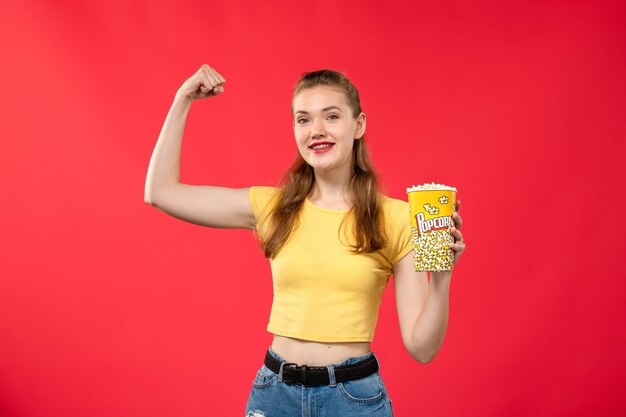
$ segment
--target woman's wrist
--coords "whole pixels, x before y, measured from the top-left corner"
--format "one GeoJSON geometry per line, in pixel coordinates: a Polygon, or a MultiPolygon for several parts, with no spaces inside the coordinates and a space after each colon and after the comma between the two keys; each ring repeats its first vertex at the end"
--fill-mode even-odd
{"type": "Polygon", "coordinates": [[[193,104],[193,99],[186,95],[178,91],[175,96],[173,104],[173,106],[181,107],[186,109],[190,109],[192,102],[193,104]]]}

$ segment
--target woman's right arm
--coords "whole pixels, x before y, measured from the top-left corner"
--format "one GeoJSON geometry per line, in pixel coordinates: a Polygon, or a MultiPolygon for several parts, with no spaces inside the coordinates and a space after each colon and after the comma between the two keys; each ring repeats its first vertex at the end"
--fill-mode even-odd
{"type": "Polygon", "coordinates": [[[180,183],[180,155],[184,128],[189,110],[194,100],[214,97],[224,92],[225,79],[212,68],[205,64],[181,86],[168,113],[152,155],[147,174],[144,193],[144,201],[149,204],[172,216],[191,223],[209,227],[254,229],[256,222],[248,198],[248,188],[241,189],[212,186],[199,186],[180,183]]]}

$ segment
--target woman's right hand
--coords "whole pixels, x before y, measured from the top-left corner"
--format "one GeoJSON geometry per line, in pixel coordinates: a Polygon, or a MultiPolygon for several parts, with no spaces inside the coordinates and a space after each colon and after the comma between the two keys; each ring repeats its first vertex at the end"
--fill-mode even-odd
{"type": "Polygon", "coordinates": [[[203,64],[197,72],[184,82],[177,92],[176,96],[191,101],[198,99],[204,99],[210,97],[216,96],[223,93],[224,89],[223,85],[226,81],[217,71],[206,64],[203,64]]]}

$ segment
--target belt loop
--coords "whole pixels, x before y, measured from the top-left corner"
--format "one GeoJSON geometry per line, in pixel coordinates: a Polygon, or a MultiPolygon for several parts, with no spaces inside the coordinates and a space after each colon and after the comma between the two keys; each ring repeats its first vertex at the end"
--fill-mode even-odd
{"type": "Polygon", "coordinates": [[[283,378],[283,376],[284,366],[288,363],[286,362],[282,362],[280,365],[278,376],[278,381],[282,382],[283,378]]]}
{"type": "Polygon", "coordinates": [[[336,387],[336,378],[335,374],[334,365],[327,366],[327,367],[329,378],[329,386],[333,388],[336,387]]]}

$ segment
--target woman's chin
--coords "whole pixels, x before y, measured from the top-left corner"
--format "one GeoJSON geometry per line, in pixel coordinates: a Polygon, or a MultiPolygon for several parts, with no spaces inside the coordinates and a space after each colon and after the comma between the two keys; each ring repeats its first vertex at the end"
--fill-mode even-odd
{"type": "Polygon", "coordinates": [[[325,163],[318,161],[307,161],[312,168],[317,171],[329,171],[335,169],[336,167],[334,164],[330,163],[325,163]]]}

